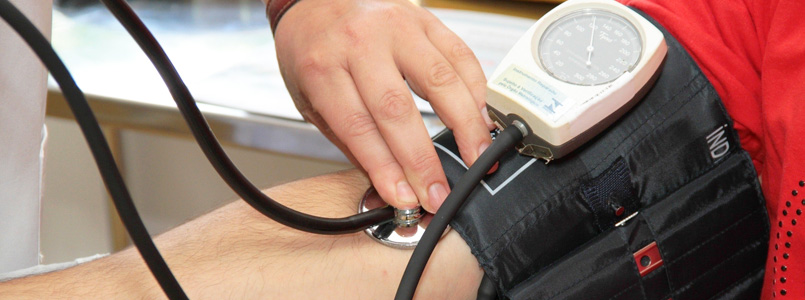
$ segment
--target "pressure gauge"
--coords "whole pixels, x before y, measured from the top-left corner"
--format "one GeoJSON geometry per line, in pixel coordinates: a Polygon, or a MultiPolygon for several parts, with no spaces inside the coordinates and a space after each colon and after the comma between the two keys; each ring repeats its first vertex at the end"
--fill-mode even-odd
{"type": "Polygon", "coordinates": [[[639,32],[631,22],[616,14],[601,9],[583,9],[562,17],[548,27],[540,39],[536,53],[543,69],[553,77],[568,83],[580,85],[599,85],[613,81],[626,72],[630,71],[637,65],[642,51],[642,40],[639,32]]]}
{"type": "Polygon", "coordinates": [[[667,52],[667,48],[662,32],[650,22],[631,9],[615,1],[605,0],[569,0],[554,8],[534,24],[513,47],[492,75],[487,85],[490,116],[501,128],[515,120],[526,123],[531,131],[518,148],[521,154],[551,160],[564,156],[602,131],[630,109],[649,89],[656,79],[667,52]]]}

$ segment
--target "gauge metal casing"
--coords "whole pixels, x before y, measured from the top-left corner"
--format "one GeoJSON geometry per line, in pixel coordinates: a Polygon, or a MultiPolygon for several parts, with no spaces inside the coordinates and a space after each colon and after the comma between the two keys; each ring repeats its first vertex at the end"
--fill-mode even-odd
{"type": "Polygon", "coordinates": [[[615,1],[605,0],[568,0],[550,11],[525,32],[490,77],[487,87],[490,116],[502,128],[516,119],[526,123],[531,131],[518,149],[522,154],[552,160],[565,155],[599,133],[632,107],[654,82],[667,52],[667,47],[662,33],[654,25],[631,9],[615,1]],[[567,38],[559,45],[556,41],[559,36],[567,38]],[[624,68],[611,70],[616,63],[624,68]],[[583,78],[572,78],[577,72],[583,78]],[[558,67],[556,61],[564,63],[558,67]]]}

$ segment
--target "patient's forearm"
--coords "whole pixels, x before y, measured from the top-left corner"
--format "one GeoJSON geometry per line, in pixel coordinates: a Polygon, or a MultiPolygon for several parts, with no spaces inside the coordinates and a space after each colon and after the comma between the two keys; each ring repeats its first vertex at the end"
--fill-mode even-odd
{"type": "MultiPolygon", "coordinates": [[[[363,233],[337,236],[325,236],[306,233],[285,227],[266,218],[240,200],[163,234],[155,240],[169,265],[191,299],[199,298],[326,299],[392,299],[411,252],[388,248],[368,239],[363,233]]],[[[110,257],[63,271],[0,284],[0,298],[49,298],[53,297],[78,298],[156,298],[164,296],[135,249],[128,249],[110,257]]],[[[304,180],[269,189],[266,193],[284,204],[310,214],[334,217],[346,216],[355,213],[357,203],[369,183],[360,173],[353,171],[304,180]]],[[[481,270],[465,243],[454,231],[442,238],[423,276],[417,296],[424,299],[473,298],[481,278],[481,270]]]]}

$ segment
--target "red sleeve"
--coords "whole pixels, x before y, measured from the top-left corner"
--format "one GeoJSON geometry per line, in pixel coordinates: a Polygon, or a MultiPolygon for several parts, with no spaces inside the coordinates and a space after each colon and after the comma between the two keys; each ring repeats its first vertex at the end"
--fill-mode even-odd
{"type": "Polygon", "coordinates": [[[800,139],[805,135],[805,75],[805,19],[802,15],[805,11],[805,0],[779,1],[770,24],[766,46],[763,57],[761,84],[762,88],[761,106],[764,126],[763,144],[765,149],[765,165],[761,172],[772,224],[771,239],[764,291],[772,290],[779,297],[783,289],[788,289],[787,293],[797,299],[805,299],[805,227],[805,218],[801,215],[805,207],[805,147],[800,139]],[[771,287],[767,289],[771,275],[771,287]]]}
{"type": "Polygon", "coordinates": [[[805,136],[805,47],[805,0],[750,0],[725,2],[716,0],[618,0],[623,3],[637,8],[650,15],[665,27],[688,51],[714,86],[735,123],[742,145],[750,154],[761,178],[771,224],[770,240],[762,299],[782,298],[805,299],[805,227],[805,217],[801,214],[805,207],[805,148],[799,138],[805,136]]]}
{"type": "MultiPolygon", "coordinates": [[[[742,146],[752,154],[760,154],[762,148],[761,117],[755,112],[760,111],[761,84],[760,75],[762,37],[759,33],[753,20],[758,19],[746,5],[726,5],[716,0],[700,1],[621,0],[624,4],[635,7],[647,13],[664,26],[688,51],[714,86],[735,122],[735,127],[741,138],[742,146]]],[[[752,155],[756,168],[763,168],[762,155],[752,155]]]]}

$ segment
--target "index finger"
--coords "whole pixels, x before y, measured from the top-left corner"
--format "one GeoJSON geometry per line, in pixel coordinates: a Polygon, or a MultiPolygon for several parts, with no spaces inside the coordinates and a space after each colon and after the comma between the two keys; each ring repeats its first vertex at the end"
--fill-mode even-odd
{"type": "Polygon", "coordinates": [[[435,212],[449,193],[449,186],[434,146],[427,131],[419,111],[414,104],[412,96],[401,75],[391,54],[386,51],[374,51],[368,50],[360,59],[350,62],[350,69],[359,91],[374,119],[389,148],[399,163],[421,204],[427,211],[435,212]]]}
{"type": "Polygon", "coordinates": [[[475,102],[476,106],[481,113],[483,117],[488,129],[494,129],[494,124],[489,117],[486,107],[486,84],[487,80],[479,61],[470,47],[459,37],[434,16],[428,13],[425,33],[434,46],[444,57],[450,64],[466,86],[475,102]]]}
{"type": "Polygon", "coordinates": [[[408,80],[409,84],[416,85],[425,95],[444,124],[453,131],[462,158],[468,166],[473,164],[479,156],[491,143],[489,129],[485,123],[483,117],[466,84],[446,58],[431,43],[421,43],[413,40],[400,49],[408,49],[408,51],[397,51],[395,55],[402,71],[408,80]]]}

